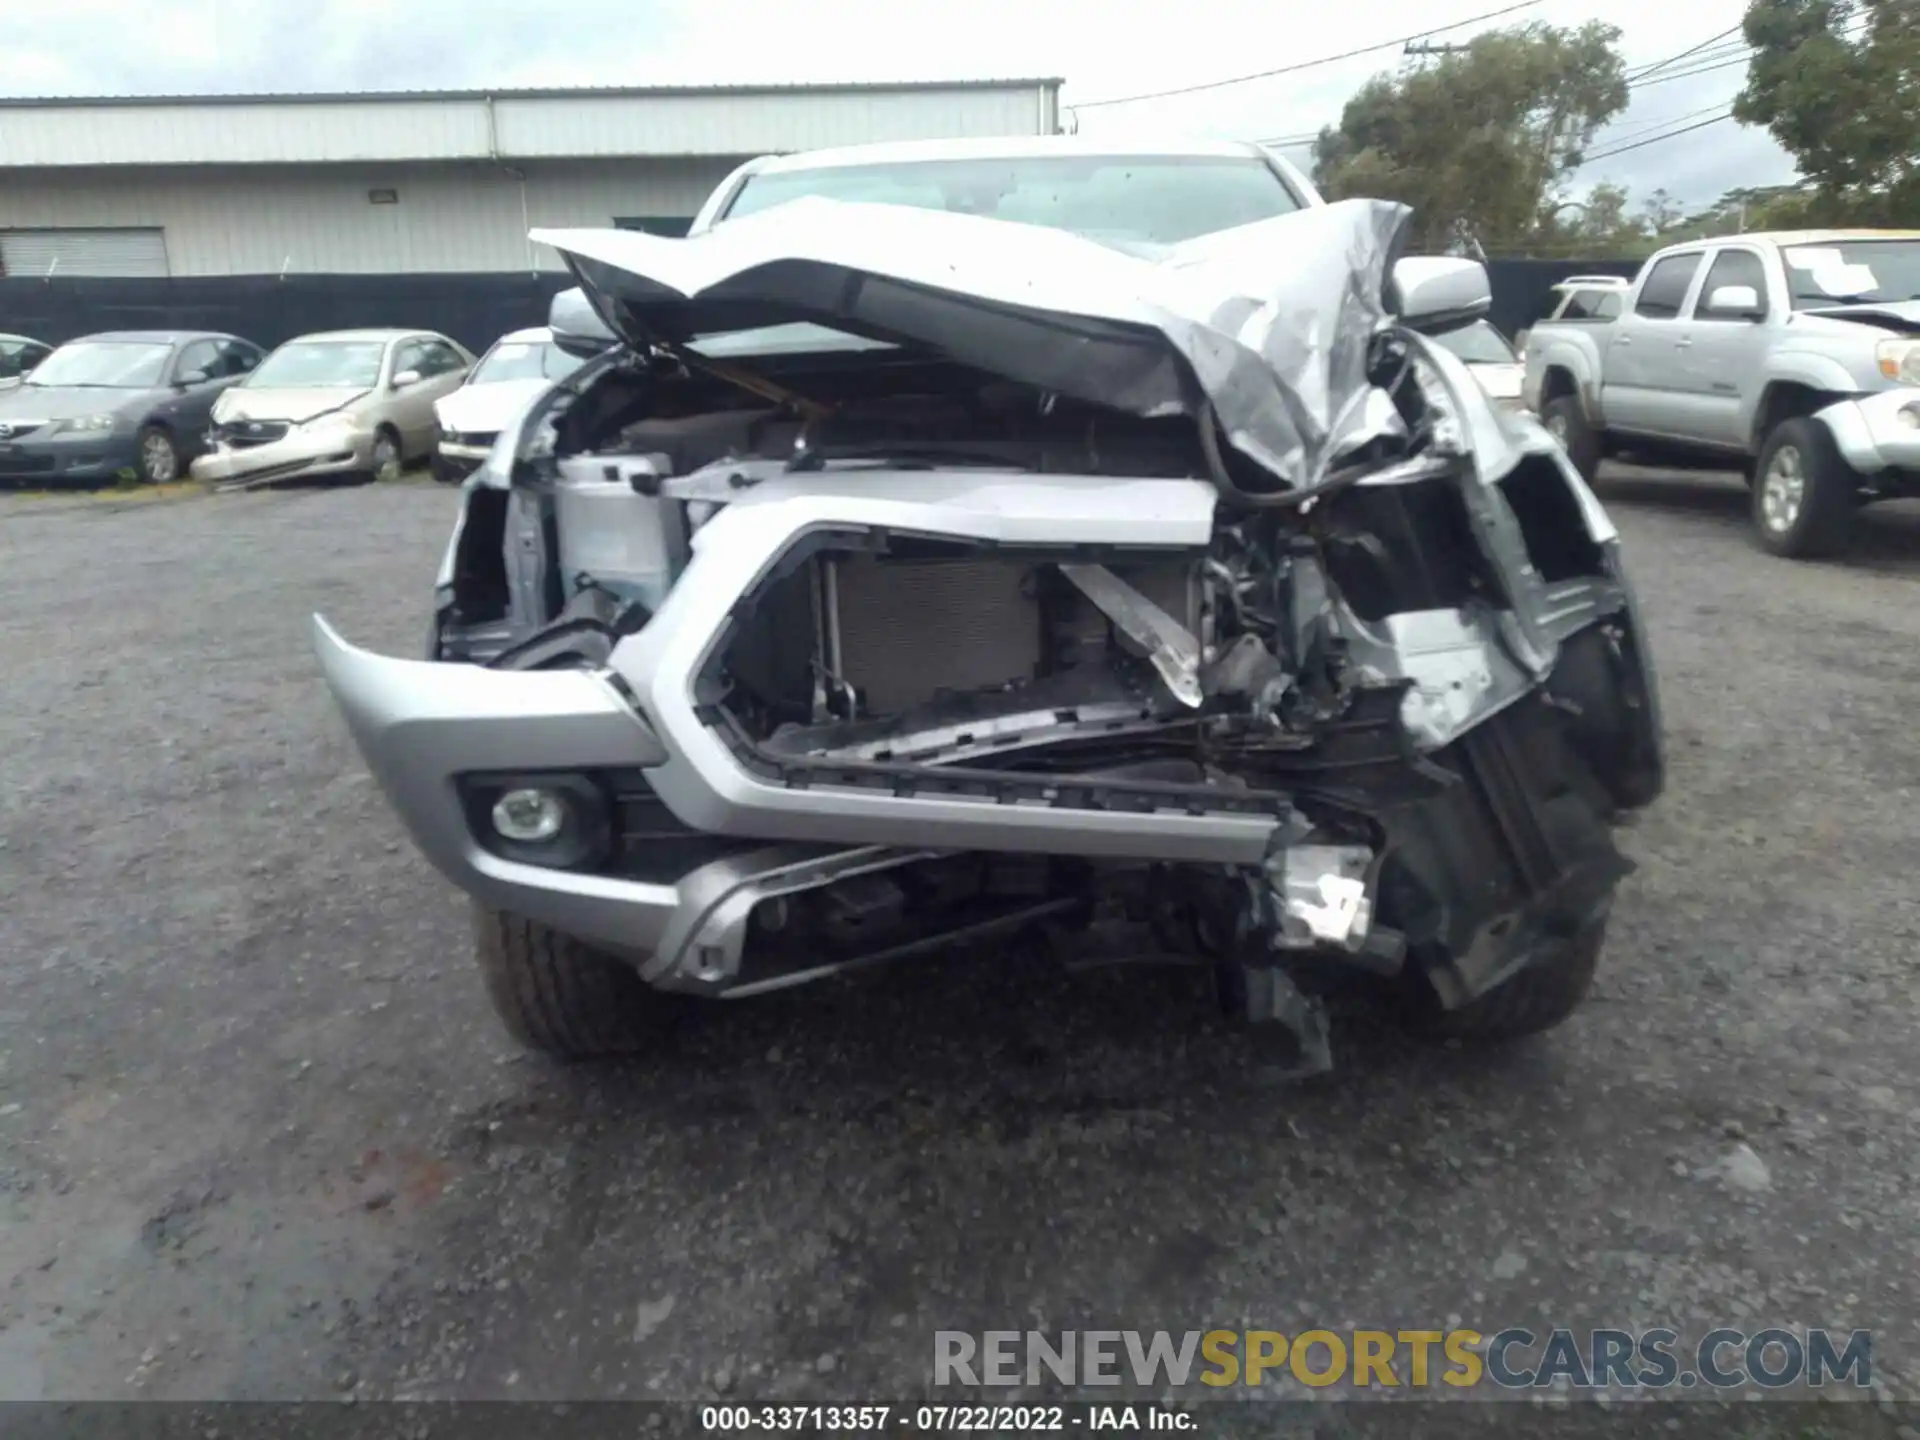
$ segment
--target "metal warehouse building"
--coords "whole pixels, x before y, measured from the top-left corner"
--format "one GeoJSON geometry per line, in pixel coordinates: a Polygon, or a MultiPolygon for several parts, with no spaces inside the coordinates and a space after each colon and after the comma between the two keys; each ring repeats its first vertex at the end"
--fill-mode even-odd
{"type": "Polygon", "coordinates": [[[0,274],[154,276],[499,272],[558,269],[558,257],[526,240],[531,227],[621,225],[677,234],[732,166],[757,154],[884,140],[1053,133],[1059,129],[1057,79],[1009,79],[945,83],[105,99],[0,100],[0,274]]]}

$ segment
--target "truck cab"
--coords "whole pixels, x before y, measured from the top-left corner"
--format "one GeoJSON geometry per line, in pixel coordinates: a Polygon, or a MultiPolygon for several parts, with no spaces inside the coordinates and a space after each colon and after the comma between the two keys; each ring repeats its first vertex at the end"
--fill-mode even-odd
{"type": "Polygon", "coordinates": [[[1672,465],[1739,470],[1753,484],[1755,533],[1765,549],[1791,556],[1831,553],[1843,544],[1853,510],[1868,501],[1920,491],[1920,232],[1836,231],[1741,235],[1677,245],[1656,253],[1618,297],[1616,315],[1572,316],[1575,294],[1609,295],[1591,276],[1567,284],[1568,303],[1528,333],[1524,393],[1585,475],[1594,476],[1602,457],[1620,455],[1672,465]]]}

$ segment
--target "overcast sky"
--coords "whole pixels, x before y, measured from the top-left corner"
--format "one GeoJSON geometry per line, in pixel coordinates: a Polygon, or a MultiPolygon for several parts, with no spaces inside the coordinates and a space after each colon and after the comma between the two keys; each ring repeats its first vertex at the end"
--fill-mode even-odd
{"type": "MultiPolygon", "coordinates": [[[[0,58],[0,95],[244,92],[957,78],[1050,75],[1065,78],[1065,106],[1196,84],[1355,49],[1491,10],[1511,0],[1380,0],[1367,4],[1296,0],[866,0],[467,0],[143,0],[4,0],[7,18],[0,58]]],[[[1371,73],[1403,63],[1397,48],[1288,75],[1168,98],[1077,110],[1082,134],[1189,134],[1262,138],[1301,135],[1337,119],[1343,102],[1371,73]]],[[[1616,180],[1640,196],[1660,186],[1685,202],[1707,202],[1732,187],[1790,180],[1794,167],[1765,133],[1726,122],[1589,165],[1578,181],[1616,180]]],[[[1745,0],[1545,0],[1525,11],[1435,37],[1455,42],[1489,26],[1537,19],[1565,26],[1600,16],[1621,27],[1629,67],[1660,61],[1737,24],[1745,0]]],[[[1735,66],[1636,89],[1631,107],[1594,148],[1628,143],[1722,108],[1741,87],[1745,67],[1735,66]]]]}

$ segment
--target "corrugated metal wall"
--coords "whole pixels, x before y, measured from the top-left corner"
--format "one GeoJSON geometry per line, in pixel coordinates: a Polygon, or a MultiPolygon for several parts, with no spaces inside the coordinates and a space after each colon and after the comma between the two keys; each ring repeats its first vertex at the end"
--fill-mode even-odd
{"type": "Polygon", "coordinates": [[[338,100],[98,102],[55,101],[0,105],[0,168],[136,165],[257,164],[601,156],[718,156],[860,143],[868,140],[1049,133],[1055,128],[1057,92],[1051,82],[1009,81],[927,86],[576,92],[433,97],[373,94],[338,100]]]}
{"type": "Polygon", "coordinates": [[[99,171],[0,172],[0,229],[160,227],[173,275],[326,273],[487,272],[561,268],[553,252],[528,244],[530,226],[609,226],[615,217],[690,216],[741,156],[713,159],[625,159],[523,162],[524,181],[497,167],[477,164],[286,167],[205,167],[99,171]],[[371,204],[370,190],[396,191],[395,204],[371,204]]]}

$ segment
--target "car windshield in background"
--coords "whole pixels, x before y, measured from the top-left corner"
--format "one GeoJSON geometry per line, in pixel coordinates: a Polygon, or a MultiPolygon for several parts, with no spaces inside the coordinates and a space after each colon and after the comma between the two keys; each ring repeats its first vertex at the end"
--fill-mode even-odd
{"type": "Polygon", "coordinates": [[[1793,308],[1810,309],[1853,303],[1895,303],[1920,299],[1920,240],[1861,240],[1790,246],[1782,250],[1793,308]]]}
{"type": "Polygon", "coordinates": [[[161,385],[173,347],[166,343],[126,341],[81,341],[57,348],[33,372],[25,383],[38,387],[145,389],[161,385]]]}
{"type": "Polygon", "coordinates": [[[1433,339],[1464,362],[1471,364],[1516,364],[1516,356],[1510,344],[1497,328],[1489,322],[1483,320],[1437,335],[1433,339]]]}
{"type": "Polygon", "coordinates": [[[1160,246],[1294,212],[1300,203],[1275,171],[1254,157],[1165,156],[1009,157],[871,164],[765,173],[750,177],[725,214],[730,220],[807,196],[965,213],[1069,231],[1097,241],[1160,246]]]}
{"type": "Polygon", "coordinates": [[[380,342],[293,342],[273,352],[243,383],[250,388],[370,388],[377,384],[385,346],[380,342]]]}
{"type": "Polygon", "coordinates": [[[575,371],[584,361],[569,354],[550,342],[503,342],[494,346],[480,361],[467,381],[473,385],[504,381],[531,379],[560,380],[575,371]]]}

